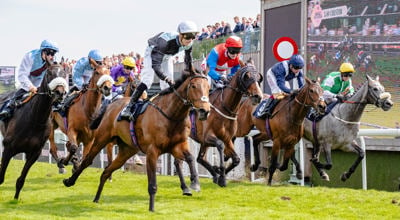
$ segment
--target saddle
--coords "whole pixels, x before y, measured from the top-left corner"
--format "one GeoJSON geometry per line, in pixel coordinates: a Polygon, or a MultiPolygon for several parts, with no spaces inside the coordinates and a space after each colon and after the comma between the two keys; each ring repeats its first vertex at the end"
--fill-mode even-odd
{"type": "MultiPolygon", "coordinates": [[[[143,101],[140,100],[136,102],[134,107],[135,111],[132,113],[131,114],[130,120],[132,121],[136,121],[136,120],[139,116],[140,115],[144,113],[150,103],[150,101],[149,100],[143,101]]],[[[119,121],[123,120],[121,118],[121,112],[120,112],[117,120],[119,121]]]]}
{"type": "Polygon", "coordinates": [[[66,97],[61,105],[62,105],[59,110],[54,111],[56,112],[59,112],[62,117],[66,117],[69,109],[78,99],[83,93],[80,91],[74,91],[66,97]]]}
{"type": "Polygon", "coordinates": [[[320,114],[313,108],[312,107],[308,113],[307,112],[306,118],[311,121],[316,122],[320,121],[323,118],[331,112],[333,108],[338,102],[333,102],[329,104],[328,104],[324,114],[320,114]]]}

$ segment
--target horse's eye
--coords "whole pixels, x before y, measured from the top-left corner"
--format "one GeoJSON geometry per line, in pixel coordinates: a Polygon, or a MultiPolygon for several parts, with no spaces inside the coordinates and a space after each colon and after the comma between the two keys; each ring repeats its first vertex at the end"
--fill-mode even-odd
{"type": "Polygon", "coordinates": [[[373,88],[374,91],[378,91],[378,88],[373,88]]]}

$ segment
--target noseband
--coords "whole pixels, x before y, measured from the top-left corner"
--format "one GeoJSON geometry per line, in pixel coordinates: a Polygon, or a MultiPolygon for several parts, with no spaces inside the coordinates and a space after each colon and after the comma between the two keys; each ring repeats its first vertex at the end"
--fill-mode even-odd
{"type": "Polygon", "coordinates": [[[193,103],[197,101],[207,102],[209,101],[208,97],[204,96],[203,95],[200,99],[192,100],[189,99],[189,89],[192,84],[191,81],[196,78],[200,78],[204,79],[208,81],[208,79],[206,76],[200,75],[195,75],[190,77],[189,83],[186,90],[186,98],[182,97],[176,90],[175,88],[172,88],[175,95],[180,98],[184,105],[188,105],[192,107],[193,108],[197,109],[197,107],[195,107],[193,103]]]}
{"type": "Polygon", "coordinates": [[[245,66],[238,71],[239,76],[238,85],[239,83],[238,88],[231,87],[230,85],[226,85],[226,87],[230,88],[237,92],[242,94],[243,95],[250,97],[255,96],[251,94],[246,90],[255,82],[257,82],[255,75],[255,74],[259,74],[258,73],[254,67],[250,66],[245,66]],[[245,75],[248,72],[250,72],[252,77],[251,77],[247,80],[244,79],[245,75]]]}

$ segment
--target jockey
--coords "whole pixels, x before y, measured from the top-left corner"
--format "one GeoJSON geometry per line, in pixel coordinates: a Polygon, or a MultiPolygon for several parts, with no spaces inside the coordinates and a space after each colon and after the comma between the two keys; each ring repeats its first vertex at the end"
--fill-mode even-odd
{"type": "Polygon", "coordinates": [[[218,44],[213,48],[209,54],[206,59],[208,70],[208,74],[212,80],[214,85],[218,88],[224,87],[224,83],[228,83],[228,78],[232,77],[240,67],[240,53],[243,46],[241,38],[236,36],[231,36],[226,39],[225,43],[218,44]],[[228,67],[232,69],[229,74],[227,74],[228,67]]]}
{"type": "Polygon", "coordinates": [[[141,71],[141,82],[132,95],[129,104],[121,111],[121,119],[129,120],[132,114],[135,110],[135,104],[144,91],[151,87],[154,79],[154,73],[161,79],[160,84],[161,89],[165,89],[169,86],[173,86],[175,83],[173,79],[173,59],[175,55],[182,51],[185,51],[185,56],[184,61],[187,67],[192,66],[192,45],[197,33],[199,32],[196,24],[191,21],[184,21],[179,24],[177,30],[178,33],[174,32],[162,32],[153,37],[148,40],[148,46],[145,52],[144,59],[144,67],[141,71]]]}
{"type": "Polygon", "coordinates": [[[267,115],[265,116],[270,117],[276,104],[283,98],[285,94],[297,93],[298,89],[293,90],[289,88],[289,81],[295,78],[297,79],[299,89],[303,87],[304,83],[304,78],[302,70],[301,70],[304,66],[304,60],[301,55],[295,54],[288,60],[283,61],[275,64],[267,71],[267,81],[269,86],[271,90],[271,95],[263,111],[262,115],[267,115]]]}
{"type": "Polygon", "coordinates": [[[321,86],[324,90],[323,96],[327,104],[339,101],[343,102],[346,98],[346,96],[354,94],[354,88],[352,87],[352,83],[351,79],[352,75],[355,71],[353,65],[350,63],[342,63],[339,69],[339,72],[333,72],[329,73],[323,81],[321,86]]]}
{"type": "Polygon", "coordinates": [[[1,120],[7,119],[12,116],[13,111],[17,104],[18,100],[22,98],[24,94],[29,93],[27,92],[36,93],[37,91],[37,87],[39,87],[44,77],[47,67],[47,63],[53,63],[55,60],[55,55],[59,50],[57,43],[47,40],[43,40],[40,46],[40,49],[36,49],[29,52],[25,54],[18,70],[17,77],[20,83],[20,89],[16,92],[14,96],[2,109],[0,116],[1,120]]]}
{"type": "Polygon", "coordinates": [[[129,76],[135,79],[135,75],[137,72],[136,64],[135,60],[131,57],[125,57],[121,64],[118,65],[112,68],[110,74],[114,81],[114,82],[112,90],[113,96],[115,96],[122,95],[125,90],[125,88],[128,84],[129,80],[129,76]]]}
{"type": "MultiPolygon", "coordinates": [[[[74,87],[78,89],[82,89],[83,85],[88,83],[93,73],[93,69],[90,64],[89,59],[90,58],[94,59],[100,66],[103,62],[103,57],[99,51],[97,50],[91,50],[88,55],[88,57],[83,57],[77,61],[73,69],[72,73],[73,77],[73,81],[74,87]]],[[[72,88],[71,88],[71,90],[77,90],[72,88]]]]}

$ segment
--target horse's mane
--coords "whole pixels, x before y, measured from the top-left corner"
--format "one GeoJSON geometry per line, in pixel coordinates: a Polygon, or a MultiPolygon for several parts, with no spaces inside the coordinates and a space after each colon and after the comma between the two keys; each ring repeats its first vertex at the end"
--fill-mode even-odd
{"type": "Polygon", "coordinates": [[[355,90],[353,94],[349,96],[349,98],[353,97],[357,92],[358,94],[358,92],[364,85],[368,83],[368,80],[367,80],[363,83],[359,84],[357,88],[355,90]]]}
{"type": "MultiPolygon", "coordinates": [[[[183,69],[181,78],[175,81],[175,85],[172,87],[167,88],[161,91],[160,90],[159,96],[161,96],[169,94],[173,92],[173,90],[178,88],[191,74],[188,70],[184,70],[183,69]]],[[[196,69],[194,74],[201,74],[199,73],[201,72],[196,69]]]]}

